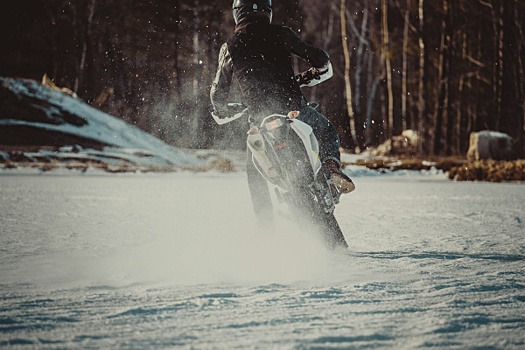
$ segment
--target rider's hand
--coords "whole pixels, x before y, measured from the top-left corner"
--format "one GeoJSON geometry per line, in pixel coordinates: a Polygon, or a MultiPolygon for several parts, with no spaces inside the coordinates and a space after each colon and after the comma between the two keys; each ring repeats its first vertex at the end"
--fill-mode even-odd
{"type": "Polygon", "coordinates": [[[297,75],[296,78],[299,84],[302,85],[308,85],[313,80],[320,80],[320,72],[317,68],[313,67],[297,75]]]}
{"type": "Polygon", "coordinates": [[[317,68],[313,67],[308,70],[311,71],[312,79],[320,80],[320,72],[317,68]]]}
{"type": "Polygon", "coordinates": [[[332,67],[329,61],[325,66],[318,68],[313,67],[295,76],[296,80],[301,87],[306,86],[314,86],[332,77],[333,73],[332,67]]]}

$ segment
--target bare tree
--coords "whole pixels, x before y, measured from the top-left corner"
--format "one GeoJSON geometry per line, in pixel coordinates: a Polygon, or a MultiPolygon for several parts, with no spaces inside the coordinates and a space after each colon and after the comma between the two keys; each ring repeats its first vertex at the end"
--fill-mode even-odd
{"type": "MultiPolygon", "coordinates": [[[[421,154],[462,154],[466,149],[469,132],[491,127],[508,133],[525,149],[525,0],[437,0],[375,0],[351,2],[345,0],[313,4],[311,0],[299,0],[291,2],[275,2],[275,21],[293,26],[305,40],[329,51],[334,68],[334,78],[319,87],[306,91],[311,99],[319,101],[340,132],[345,147],[351,148],[376,145],[401,129],[412,127],[421,134],[421,154]]],[[[212,4],[200,0],[154,1],[128,0],[104,0],[54,1],[34,0],[30,9],[16,3],[0,5],[0,24],[5,35],[1,36],[0,74],[6,76],[23,76],[40,80],[45,71],[57,84],[76,90],[80,97],[100,108],[182,147],[206,147],[227,142],[215,141],[227,137],[224,131],[206,123],[209,112],[208,91],[216,67],[218,48],[233,31],[230,0],[218,0],[212,4]]]]}
{"type": "Polygon", "coordinates": [[[388,20],[388,0],[381,0],[382,24],[382,33],[383,45],[382,49],[384,52],[386,77],[387,79],[387,87],[386,85],[387,93],[387,104],[388,102],[386,125],[386,133],[387,137],[393,137],[394,117],[394,108],[392,79],[391,56],[389,37],[388,20]]]}
{"type": "Polygon", "coordinates": [[[344,75],[345,85],[346,107],[350,132],[351,143],[354,148],[356,144],[355,137],[355,119],[354,112],[352,104],[352,91],[350,77],[350,52],[348,46],[348,41],[346,19],[346,0],[341,0],[340,7],[340,13],[341,33],[342,45],[344,57],[344,75]]]}
{"type": "Polygon", "coordinates": [[[96,0],[88,0],[86,4],[86,19],[83,28],[81,56],[80,57],[78,71],[77,76],[75,80],[74,87],[73,91],[78,92],[84,81],[84,77],[86,64],[86,59],[88,52],[88,46],[89,48],[92,33],[91,33],[93,18],[95,10],[96,0]]]}
{"type": "MultiPolygon", "coordinates": [[[[514,11],[514,23],[517,30],[518,42],[517,54],[518,60],[517,64],[518,68],[518,74],[516,78],[518,83],[518,100],[521,100],[521,118],[519,115],[517,124],[521,126],[518,139],[521,157],[525,157],[525,87],[523,82],[525,82],[525,62],[524,58],[525,52],[525,38],[523,26],[523,14],[521,14],[521,22],[519,11],[514,11]]],[[[525,10],[525,6],[522,6],[522,10],[525,10]]]]}
{"type": "Polygon", "coordinates": [[[404,16],[403,45],[402,54],[402,81],[401,104],[402,126],[403,129],[408,129],[407,120],[407,81],[408,59],[409,34],[410,20],[410,11],[412,3],[411,0],[407,0],[404,16]]]}
{"type": "Polygon", "coordinates": [[[444,131],[443,133],[444,120],[447,116],[448,94],[448,69],[449,57],[448,55],[450,39],[449,31],[450,25],[448,22],[449,18],[449,13],[448,0],[442,0],[442,6],[441,35],[439,51],[438,76],[438,81],[436,89],[436,93],[435,116],[434,114],[435,123],[433,145],[432,153],[436,155],[440,154],[442,150],[444,131]]]}
{"type": "Polygon", "coordinates": [[[363,130],[365,123],[363,120],[362,105],[362,101],[367,101],[363,97],[363,92],[362,81],[365,81],[364,76],[363,69],[366,63],[365,60],[365,47],[367,51],[371,46],[369,42],[366,38],[369,24],[369,3],[365,1],[362,13],[362,19],[360,29],[358,29],[352,15],[351,15],[347,9],[347,18],[355,37],[359,43],[357,47],[355,62],[356,67],[354,77],[355,84],[354,93],[355,116],[356,140],[361,148],[366,143],[364,140],[364,134],[363,130]]]}
{"type": "MultiPolygon", "coordinates": [[[[426,61],[425,60],[425,44],[423,36],[424,34],[424,0],[418,0],[418,17],[419,21],[418,23],[419,31],[418,36],[419,60],[418,83],[418,125],[417,129],[419,133],[423,136],[424,124],[424,114],[426,110],[425,88],[424,84],[425,68],[426,61]]],[[[423,144],[420,140],[419,148],[421,153],[423,151],[423,144]]]]}

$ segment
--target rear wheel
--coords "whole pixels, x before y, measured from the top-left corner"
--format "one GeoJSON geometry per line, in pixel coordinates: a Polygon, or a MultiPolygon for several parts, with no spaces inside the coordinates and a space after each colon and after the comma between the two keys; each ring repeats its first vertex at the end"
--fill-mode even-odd
{"type": "Polygon", "coordinates": [[[324,209],[318,194],[314,190],[312,185],[316,181],[309,158],[307,154],[302,141],[296,133],[290,132],[286,141],[287,147],[279,148],[274,148],[273,158],[279,166],[283,187],[287,189],[284,197],[280,197],[288,204],[288,208],[293,220],[302,228],[306,230],[310,230],[321,236],[327,246],[332,249],[339,247],[347,248],[348,247],[338,223],[333,214],[333,210],[327,213],[324,209]]]}
{"type": "Polygon", "coordinates": [[[348,245],[345,239],[341,229],[333,213],[329,214],[326,214],[322,220],[324,222],[324,226],[326,230],[324,233],[325,239],[328,245],[331,249],[340,248],[348,248],[348,245]]]}
{"type": "Polygon", "coordinates": [[[313,229],[315,233],[321,235],[322,238],[327,247],[331,249],[342,248],[347,248],[348,246],[341,229],[333,213],[326,213],[323,209],[316,196],[310,189],[302,187],[297,189],[295,196],[296,200],[294,204],[299,214],[298,219],[300,225],[305,226],[306,229],[313,229]]]}

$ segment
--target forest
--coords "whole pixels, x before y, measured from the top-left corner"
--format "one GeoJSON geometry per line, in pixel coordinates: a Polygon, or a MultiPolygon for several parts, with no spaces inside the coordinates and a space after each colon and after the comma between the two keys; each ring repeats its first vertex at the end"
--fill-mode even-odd
{"type": "MultiPolygon", "coordinates": [[[[273,6],[273,23],[287,25],[297,32],[303,40],[326,50],[330,55],[334,69],[334,77],[321,85],[303,90],[308,100],[320,102],[320,109],[338,128],[344,148],[351,152],[359,152],[379,144],[409,128],[419,133],[419,154],[437,156],[466,154],[471,131],[493,130],[511,134],[520,157],[525,155],[525,0],[336,0],[323,2],[308,0],[284,1],[275,0],[273,6]]],[[[243,148],[248,123],[242,120],[223,126],[216,125],[210,115],[209,90],[216,71],[219,49],[234,31],[230,0],[205,1],[200,0],[20,0],[0,4],[1,47],[0,76],[29,78],[39,80],[46,74],[58,86],[70,88],[79,97],[98,109],[125,120],[175,146],[185,148],[243,148]]],[[[292,64],[297,72],[308,68],[304,62],[294,58],[292,64]]],[[[233,103],[241,97],[234,88],[231,97],[233,103]]]]}

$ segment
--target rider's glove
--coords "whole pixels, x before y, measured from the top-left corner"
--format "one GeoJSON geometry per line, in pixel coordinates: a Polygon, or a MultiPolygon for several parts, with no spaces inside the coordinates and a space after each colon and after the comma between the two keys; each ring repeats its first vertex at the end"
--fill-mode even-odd
{"type": "Polygon", "coordinates": [[[314,86],[332,77],[333,73],[332,67],[329,61],[324,67],[318,68],[313,67],[304,72],[300,73],[295,76],[296,80],[301,87],[306,86],[310,86],[308,87],[314,86]]]}
{"type": "Polygon", "coordinates": [[[296,79],[300,85],[308,85],[313,80],[319,80],[320,78],[319,70],[317,68],[313,67],[301,73],[296,76],[296,79]]]}

